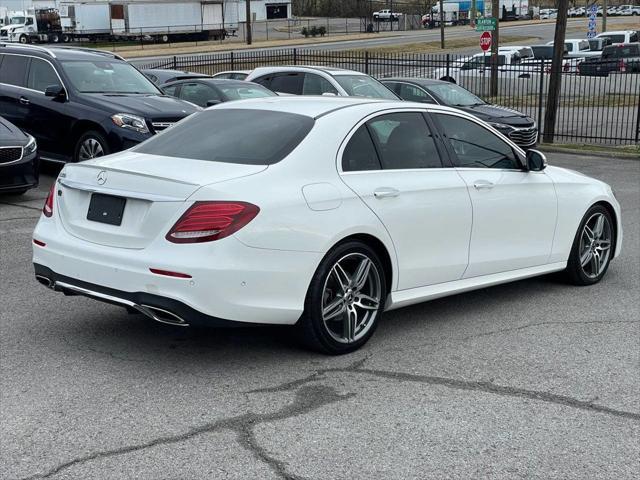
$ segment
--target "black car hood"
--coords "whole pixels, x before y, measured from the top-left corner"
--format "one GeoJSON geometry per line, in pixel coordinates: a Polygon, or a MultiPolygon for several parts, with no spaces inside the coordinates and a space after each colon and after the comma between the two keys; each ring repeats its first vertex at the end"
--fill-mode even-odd
{"type": "Polygon", "coordinates": [[[134,94],[130,95],[120,94],[82,94],[87,103],[91,103],[95,107],[113,114],[120,113],[128,113],[138,115],[150,119],[160,118],[167,119],[180,119],[201,110],[198,106],[173,97],[161,95],[152,95],[134,94]]]}
{"type": "Polygon", "coordinates": [[[456,107],[479,118],[489,123],[501,123],[512,126],[521,127],[528,127],[533,125],[534,123],[533,119],[522,113],[505,107],[487,104],[465,107],[456,107]]]}
{"type": "Polygon", "coordinates": [[[28,138],[21,130],[11,123],[4,119],[5,118],[0,117],[0,147],[9,146],[22,146],[26,145],[28,138]]]}

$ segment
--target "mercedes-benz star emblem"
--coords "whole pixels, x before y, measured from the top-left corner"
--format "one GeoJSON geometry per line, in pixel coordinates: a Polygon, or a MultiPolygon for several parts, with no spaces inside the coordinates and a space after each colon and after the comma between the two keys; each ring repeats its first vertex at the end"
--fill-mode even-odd
{"type": "Polygon", "coordinates": [[[104,170],[103,170],[99,172],[97,176],[97,182],[99,185],[103,185],[106,183],[107,177],[107,172],[104,170]]]}

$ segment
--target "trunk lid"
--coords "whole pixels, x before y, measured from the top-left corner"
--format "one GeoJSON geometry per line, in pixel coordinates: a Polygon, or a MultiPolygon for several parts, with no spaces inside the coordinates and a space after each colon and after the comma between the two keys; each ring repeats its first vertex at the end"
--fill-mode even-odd
{"type": "Polygon", "coordinates": [[[58,215],[64,229],[72,235],[87,241],[106,246],[135,249],[145,248],[159,235],[169,231],[174,221],[186,208],[185,201],[202,186],[255,174],[265,170],[268,166],[256,165],[244,165],[157,156],[132,152],[127,152],[113,157],[106,157],[66,166],[58,179],[57,212],[53,215],[58,215]],[[104,203],[91,203],[93,194],[109,195],[125,200],[119,225],[89,219],[89,207],[93,209],[92,218],[111,215],[104,203]],[[97,205],[105,211],[96,212],[97,205]]]}

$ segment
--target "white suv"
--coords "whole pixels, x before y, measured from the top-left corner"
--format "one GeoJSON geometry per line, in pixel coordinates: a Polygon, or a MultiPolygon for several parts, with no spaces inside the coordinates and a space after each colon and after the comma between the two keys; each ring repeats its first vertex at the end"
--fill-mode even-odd
{"type": "Polygon", "coordinates": [[[356,71],[326,67],[304,66],[286,66],[282,67],[258,67],[250,73],[246,80],[260,84],[277,93],[297,95],[323,95],[368,97],[398,100],[397,96],[385,86],[370,76],[356,71]]]}

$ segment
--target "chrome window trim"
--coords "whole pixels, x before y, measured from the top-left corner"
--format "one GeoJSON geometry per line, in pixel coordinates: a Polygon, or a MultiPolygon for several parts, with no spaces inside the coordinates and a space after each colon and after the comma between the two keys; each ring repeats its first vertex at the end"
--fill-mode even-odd
{"type": "MultiPolygon", "coordinates": [[[[38,59],[47,62],[51,66],[65,91],[65,97],[68,101],[68,91],[57,70],[53,64],[47,59],[31,55],[20,54],[16,53],[6,53],[0,51],[0,55],[9,55],[25,57],[31,59],[38,59]]],[[[44,92],[26,87],[4,83],[0,81],[0,85],[4,85],[29,91],[38,93],[44,95],[44,92]]],[[[27,70],[27,74],[25,80],[26,82],[28,79],[28,74],[31,66],[29,63],[29,69],[27,70]]]]}

